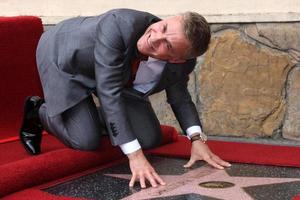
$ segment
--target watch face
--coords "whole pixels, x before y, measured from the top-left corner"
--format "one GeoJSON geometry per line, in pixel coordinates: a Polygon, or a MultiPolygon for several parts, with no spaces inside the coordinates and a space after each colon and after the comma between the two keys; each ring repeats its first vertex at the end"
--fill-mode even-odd
{"type": "Polygon", "coordinates": [[[203,134],[205,133],[200,133],[200,136],[203,141],[207,141],[207,135],[203,134]]]}

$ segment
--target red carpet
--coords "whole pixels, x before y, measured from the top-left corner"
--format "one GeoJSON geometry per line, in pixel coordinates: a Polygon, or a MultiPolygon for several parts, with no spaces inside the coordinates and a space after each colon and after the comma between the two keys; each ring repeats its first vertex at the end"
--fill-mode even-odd
{"type": "Polygon", "coordinates": [[[23,16],[21,17],[0,17],[0,39],[1,37],[0,54],[1,59],[0,64],[0,72],[1,76],[0,85],[0,107],[1,111],[0,120],[0,140],[9,136],[14,136],[16,131],[20,125],[21,121],[24,100],[27,95],[41,95],[42,93],[39,79],[37,73],[35,58],[35,54],[38,41],[43,31],[42,21],[37,17],[23,16]]]}
{"type": "MultiPolygon", "coordinates": [[[[4,143],[0,144],[0,167],[4,164],[6,164],[24,159],[28,158],[32,158],[24,149],[19,140],[16,140],[18,141],[4,143]]],[[[56,139],[52,136],[48,135],[43,137],[42,146],[42,154],[47,153],[52,151],[55,150],[61,149],[66,147],[56,139]]]]}
{"type": "MultiPolygon", "coordinates": [[[[8,138],[4,140],[0,141],[0,167],[2,166],[1,165],[16,161],[27,158],[32,158],[32,157],[28,155],[19,141],[18,136],[13,136],[15,137],[8,138]],[[12,142],[8,141],[12,140],[12,142]]],[[[45,135],[43,136],[42,145],[42,155],[51,151],[66,148],[66,146],[62,144],[62,143],[52,136],[50,135],[45,135]]],[[[165,144],[172,142],[177,140],[178,134],[176,130],[172,127],[162,125],[163,139],[162,143],[165,144]]],[[[108,138],[101,142],[105,143],[100,146],[106,147],[105,148],[111,144],[108,142],[108,138]]]]}
{"type": "MultiPolygon", "coordinates": [[[[48,147],[45,143],[45,152],[39,156],[30,157],[22,152],[21,147],[18,151],[16,143],[13,149],[11,147],[11,154],[14,159],[9,159],[7,155],[6,163],[2,161],[0,167],[0,183],[1,187],[0,192],[1,196],[43,183],[61,178],[61,177],[77,173],[124,157],[118,148],[111,147],[108,140],[103,140],[101,150],[94,152],[83,152],[65,148],[51,136],[46,136],[45,141],[49,142],[48,147]],[[17,154],[21,154],[18,158],[17,154]],[[51,148],[51,142],[53,145],[51,148]]],[[[220,156],[223,159],[233,162],[251,163],[284,166],[289,166],[300,167],[300,148],[296,147],[277,146],[269,145],[253,144],[229,142],[215,141],[209,141],[208,144],[213,152],[220,156]]],[[[189,157],[190,143],[185,137],[180,136],[177,141],[152,150],[146,151],[149,153],[159,155],[182,157],[189,157]]],[[[169,129],[165,131],[170,140],[176,139],[176,132],[172,131],[175,129],[169,129]]],[[[0,155],[4,156],[1,150],[2,147],[7,148],[10,143],[0,145],[0,155]]]]}
{"type": "MultiPolygon", "coordinates": [[[[229,142],[215,141],[209,141],[208,144],[213,152],[219,155],[223,159],[233,162],[249,163],[286,166],[293,166],[300,167],[300,149],[295,147],[276,146],[270,145],[253,144],[229,142]],[[288,159],[292,157],[294,159],[288,159]]],[[[147,153],[158,155],[181,157],[189,158],[190,142],[186,138],[179,136],[178,140],[155,149],[147,151],[147,153]]],[[[61,199],[77,199],[75,198],[55,196],[41,191],[37,188],[33,188],[10,195],[6,199],[29,199],[34,196],[37,199],[47,200],[54,199],[60,200],[61,199]]],[[[58,162],[51,160],[51,156],[56,156],[56,154],[48,155],[43,159],[49,160],[55,164],[61,163],[61,165],[70,162],[69,156],[72,157],[71,153],[78,158],[72,165],[83,165],[83,163],[90,162],[94,159],[98,159],[96,155],[89,155],[90,159],[87,158],[79,153],[78,154],[69,152],[66,149],[56,152],[63,157],[58,159],[58,162]],[[64,155],[69,155],[65,157],[64,155]]],[[[49,168],[45,174],[53,173],[57,173],[55,168],[52,163],[53,168],[49,168]]],[[[105,151],[106,155],[110,155],[114,152],[110,150],[109,152],[105,151]]],[[[300,196],[298,196],[293,198],[293,200],[300,200],[300,196]]],[[[72,166],[66,165],[67,171],[72,166]]],[[[42,162],[38,164],[42,164],[42,162]]]]}
{"type": "MultiPolygon", "coordinates": [[[[212,140],[207,142],[209,146],[213,152],[223,159],[228,161],[235,162],[247,163],[272,165],[283,166],[300,167],[300,147],[281,146],[258,144],[233,142],[213,141],[212,140]]],[[[178,141],[170,144],[168,144],[154,150],[148,151],[154,154],[161,155],[170,156],[185,157],[189,157],[190,153],[190,149],[191,143],[187,138],[182,136],[178,138],[178,141]]]]}
{"type": "MultiPolygon", "coordinates": [[[[57,179],[89,169],[97,166],[105,164],[124,157],[118,147],[113,147],[110,143],[108,137],[103,137],[101,143],[100,148],[96,151],[87,152],[79,151],[67,148],[56,139],[49,135],[43,136],[42,150],[42,154],[37,156],[31,156],[26,153],[19,141],[9,142],[0,144],[0,197],[17,191],[57,179]]],[[[163,144],[169,143],[177,139],[178,132],[172,127],[162,126],[163,138],[163,144]]]]}
{"type": "Polygon", "coordinates": [[[80,198],[76,198],[59,196],[53,195],[42,191],[38,189],[29,189],[25,190],[7,197],[3,198],[3,200],[30,200],[34,199],[43,200],[85,200],[87,199],[80,198]]]}
{"type": "Polygon", "coordinates": [[[67,175],[75,173],[106,163],[122,157],[122,153],[116,148],[111,147],[109,141],[104,139],[102,143],[102,147],[99,151],[93,152],[88,152],[76,151],[68,148],[64,148],[51,151],[42,154],[38,156],[29,157],[2,165],[0,167],[0,183],[1,187],[0,192],[1,196],[7,194],[50,181],[60,178],[67,175]]]}
{"type": "Polygon", "coordinates": [[[297,196],[292,199],[293,200],[300,200],[300,195],[297,196]]]}

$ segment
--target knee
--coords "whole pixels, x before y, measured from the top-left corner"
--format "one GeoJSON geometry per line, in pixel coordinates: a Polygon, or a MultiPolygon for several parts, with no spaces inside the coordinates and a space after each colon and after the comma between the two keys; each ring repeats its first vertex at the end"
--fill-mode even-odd
{"type": "Polygon", "coordinates": [[[99,148],[100,144],[100,137],[93,137],[95,138],[90,138],[82,139],[78,141],[71,141],[70,144],[71,148],[77,149],[79,150],[90,151],[97,150],[99,148]]]}
{"type": "Polygon", "coordinates": [[[162,135],[160,134],[154,134],[156,135],[152,135],[148,137],[144,137],[139,139],[140,144],[143,149],[151,149],[157,147],[161,144],[162,140],[162,135]]]}

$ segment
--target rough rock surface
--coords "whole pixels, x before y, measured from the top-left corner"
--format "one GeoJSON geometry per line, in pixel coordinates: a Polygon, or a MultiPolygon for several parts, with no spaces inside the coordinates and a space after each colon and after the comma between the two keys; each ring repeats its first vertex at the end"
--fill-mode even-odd
{"type": "Polygon", "coordinates": [[[245,26],[245,33],[254,39],[269,46],[289,53],[293,58],[299,62],[300,60],[300,23],[269,23],[265,24],[259,23],[255,25],[253,25],[245,26]]]}
{"type": "Polygon", "coordinates": [[[298,67],[293,69],[289,77],[287,93],[287,100],[288,104],[285,119],[283,126],[283,137],[289,139],[297,140],[300,141],[300,66],[298,67]]]}
{"type": "Polygon", "coordinates": [[[285,103],[283,93],[288,72],[294,65],[289,56],[283,53],[279,53],[269,48],[258,45],[248,41],[238,31],[226,30],[213,39],[209,50],[206,54],[205,60],[198,73],[197,78],[200,82],[200,86],[198,92],[202,110],[201,116],[205,132],[214,135],[223,135],[244,136],[248,137],[255,136],[271,136],[276,129],[278,129],[282,122],[285,110],[285,103]]]}

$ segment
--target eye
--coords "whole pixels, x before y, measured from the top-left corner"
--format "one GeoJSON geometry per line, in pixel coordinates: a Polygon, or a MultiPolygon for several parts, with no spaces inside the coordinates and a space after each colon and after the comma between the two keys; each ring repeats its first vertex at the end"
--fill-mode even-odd
{"type": "Polygon", "coordinates": [[[167,24],[164,24],[163,28],[163,32],[164,34],[167,30],[167,24]]]}

